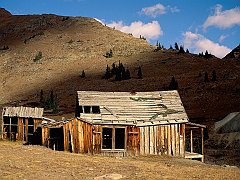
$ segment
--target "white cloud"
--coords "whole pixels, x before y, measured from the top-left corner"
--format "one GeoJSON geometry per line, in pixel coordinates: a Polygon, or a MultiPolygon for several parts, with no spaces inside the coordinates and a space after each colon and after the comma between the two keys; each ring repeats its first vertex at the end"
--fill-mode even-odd
{"type": "Polygon", "coordinates": [[[204,29],[208,28],[210,26],[215,26],[221,28],[227,28],[231,27],[235,25],[240,25],[240,7],[236,7],[232,9],[228,10],[222,11],[222,5],[218,4],[215,6],[215,10],[214,15],[208,17],[206,21],[205,21],[203,25],[204,29]]]}
{"type": "Polygon", "coordinates": [[[205,52],[206,50],[217,57],[222,58],[232,50],[227,47],[222,45],[221,45],[210,40],[200,34],[193,33],[189,31],[183,34],[184,38],[184,47],[195,53],[205,52]]]}
{"type": "Polygon", "coordinates": [[[159,15],[167,13],[169,11],[173,13],[181,11],[176,7],[167,6],[167,7],[159,3],[155,5],[154,6],[142,8],[141,12],[140,13],[145,15],[147,16],[154,17],[154,18],[158,16],[159,15]]]}
{"type": "Polygon", "coordinates": [[[113,22],[109,24],[106,25],[110,27],[111,27],[126,33],[132,33],[134,37],[140,37],[140,35],[145,37],[147,40],[151,40],[158,39],[160,35],[161,36],[163,35],[163,31],[162,31],[159,23],[157,22],[159,21],[154,21],[144,24],[143,22],[139,21],[132,22],[129,26],[124,24],[122,21],[117,21],[119,22],[113,22]]]}
{"type": "Polygon", "coordinates": [[[219,37],[219,41],[220,43],[224,41],[227,36],[228,35],[222,35],[219,37]]]}

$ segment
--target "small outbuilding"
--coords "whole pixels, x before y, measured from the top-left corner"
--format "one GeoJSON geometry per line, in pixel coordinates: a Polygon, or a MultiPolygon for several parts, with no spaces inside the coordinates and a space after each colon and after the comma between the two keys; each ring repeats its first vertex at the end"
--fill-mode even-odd
{"type": "Polygon", "coordinates": [[[24,107],[20,106],[22,107],[4,107],[2,113],[2,118],[1,137],[2,139],[6,139],[14,141],[16,140],[23,141],[27,142],[31,144],[41,144],[41,128],[38,127],[42,124],[43,116],[43,108],[36,108],[24,107]]]}

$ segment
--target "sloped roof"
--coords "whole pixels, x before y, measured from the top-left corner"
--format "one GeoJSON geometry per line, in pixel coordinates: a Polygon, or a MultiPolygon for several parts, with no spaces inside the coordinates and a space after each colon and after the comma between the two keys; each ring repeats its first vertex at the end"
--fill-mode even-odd
{"type": "Polygon", "coordinates": [[[21,106],[19,107],[4,107],[3,110],[3,116],[16,117],[24,117],[28,118],[26,117],[38,118],[42,118],[43,116],[43,110],[45,109],[41,108],[38,108],[34,107],[36,108],[26,107],[21,106]]]}
{"type": "Polygon", "coordinates": [[[225,133],[240,132],[240,112],[234,112],[229,114],[226,117],[220,121],[216,122],[215,125],[215,131],[219,133],[225,133]]]}
{"type": "Polygon", "coordinates": [[[188,122],[188,117],[183,106],[179,95],[177,91],[173,90],[174,91],[165,91],[143,92],[136,92],[132,93],[128,92],[109,92],[87,91],[77,91],[78,97],[79,106],[99,106],[101,114],[93,114],[81,113],[80,117],[93,124],[112,124],[133,125],[142,126],[163,124],[176,123],[183,123],[188,122]]]}

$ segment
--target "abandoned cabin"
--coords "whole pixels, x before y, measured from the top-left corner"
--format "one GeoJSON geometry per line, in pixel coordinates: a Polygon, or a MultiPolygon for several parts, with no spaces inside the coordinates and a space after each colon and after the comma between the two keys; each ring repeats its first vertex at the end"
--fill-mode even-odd
{"type": "Polygon", "coordinates": [[[4,139],[8,139],[14,141],[16,141],[15,140],[28,142],[32,144],[41,144],[41,125],[43,118],[43,108],[36,108],[24,107],[20,106],[22,107],[5,107],[3,108],[2,117],[2,127],[1,129],[2,133],[2,138],[4,139]]]}
{"type": "MultiPolygon", "coordinates": [[[[41,144],[50,148],[57,150],[72,151],[70,152],[81,153],[98,154],[108,156],[127,156],[150,155],[150,154],[159,155],[164,154],[183,157],[192,159],[199,158],[203,161],[203,133],[204,125],[190,123],[177,90],[171,91],[137,92],[109,92],[87,91],[78,91],[77,96],[75,118],[69,120],[55,121],[42,121],[48,119],[43,117],[41,113],[36,115],[32,113],[27,117],[15,112],[11,114],[7,107],[3,112],[3,138],[10,138],[12,133],[15,133],[16,139],[26,141],[26,135],[30,136],[39,128],[38,132],[41,132],[41,136],[32,136],[37,137],[41,144]],[[199,130],[201,136],[200,149],[196,154],[193,144],[194,144],[193,131],[199,130]],[[29,123],[29,119],[33,120],[33,131],[28,131],[29,123]],[[11,128],[13,125],[13,121],[15,129],[11,128]]],[[[43,111],[40,107],[38,111],[43,111]]]]}

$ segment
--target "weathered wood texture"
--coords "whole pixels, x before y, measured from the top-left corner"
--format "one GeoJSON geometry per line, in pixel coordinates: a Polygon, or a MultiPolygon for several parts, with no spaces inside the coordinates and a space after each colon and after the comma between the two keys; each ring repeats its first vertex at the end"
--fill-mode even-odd
{"type": "Polygon", "coordinates": [[[184,137],[183,124],[169,124],[171,125],[152,126],[140,127],[140,141],[140,154],[142,155],[155,154],[155,155],[160,154],[165,154],[177,156],[184,156],[184,137]]]}
{"type": "Polygon", "coordinates": [[[22,107],[4,107],[3,110],[3,116],[16,117],[23,117],[30,118],[28,117],[37,118],[42,118],[43,116],[43,108],[36,108],[26,107],[20,106],[22,107]]]}
{"type": "Polygon", "coordinates": [[[64,148],[64,151],[70,151],[76,153],[92,153],[93,145],[92,140],[93,142],[92,125],[83,121],[79,120],[75,118],[69,121],[64,122],[60,122],[50,123],[43,126],[42,130],[42,134],[43,144],[48,147],[50,135],[49,137],[49,129],[52,128],[63,127],[63,137],[62,142],[61,142],[64,148]]]}
{"type": "Polygon", "coordinates": [[[31,135],[33,136],[39,126],[41,125],[42,121],[41,119],[28,118],[20,117],[11,117],[5,116],[3,119],[2,139],[7,139],[20,141],[24,141],[28,142],[29,140],[29,135],[31,135]],[[15,118],[16,121],[14,125],[12,122],[12,119],[15,118]],[[30,119],[32,123],[30,125],[29,123],[30,119]],[[31,132],[29,131],[29,127],[31,127],[31,132]]]}
{"type": "Polygon", "coordinates": [[[127,155],[134,156],[138,156],[140,153],[140,128],[135,126],[128,126],[127,129],[127,155]]]}
{"type": "Polygon", "coordinates": [[[130,125],[142,126],[174,123],[183,123],[188,122],[188,118],[179,96],[178,92],[174,90],[175,91],[167,91],[145,92],[138,92],[134,93],[126,92],[108,92],[86,91],[78,91],[78,109],[87,106],[90,108],[93,106],[98,106],[100,109],[100,114],[86,113],[80,113],[80,117],[93,124],[130,125]]]}

